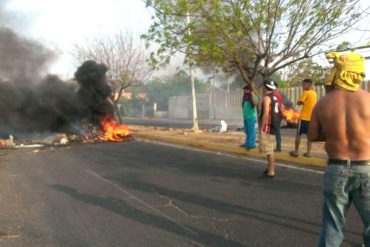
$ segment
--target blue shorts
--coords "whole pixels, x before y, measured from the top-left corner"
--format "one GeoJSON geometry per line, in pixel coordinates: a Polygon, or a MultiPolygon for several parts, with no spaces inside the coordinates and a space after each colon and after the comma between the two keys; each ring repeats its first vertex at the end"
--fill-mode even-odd
{"type": "Polygon", "coordinates": [[[297,133],[298,135],[307,134],[308,132],[309,122],[311,121],[301,120],[300,120],[298,124],[297,133]]]}

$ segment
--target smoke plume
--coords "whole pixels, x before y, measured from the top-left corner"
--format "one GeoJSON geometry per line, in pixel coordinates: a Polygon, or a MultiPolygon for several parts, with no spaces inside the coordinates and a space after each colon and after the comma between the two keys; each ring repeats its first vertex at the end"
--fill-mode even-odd
{"type": "Polygon", "coordinates": [[[99,64],[92,60],[88,60],[83,63],[77,70],[75,74],[75,78],[79,84],[79,89],[77,93],[82,109],[83,114],[84,112],[83,118],[87,120],[90,123],[97,125],[103,120],[104,116],[109,115],[113,118],[113,104],[109,101],[109,97],[112,93],[111,87],[107,84],[106,77],[106,73],[109,69],[103,64],[99,64]]]}
{"type": "Polygon", "coordinates": [[[0,137],[6,137],[10,134],[51,131],[56,132],[72,132],[84,124],[88,123],[98,126],[103,117],[108,114],[113,116],[113,107],[108,98],[112,92],[106,81],[105,76],[108,69],[105,65],[99,64],[94,61],[87,61],[78,68],[75,74],[76,83],[70,83],[63,81],[55,75],[47,75],[48,64],[56,58],[55,53],[37,41],[28,39],[20,35],[10,28],[6,21],[10,15],[5,9],[5,1],[1,1],[0,6],[0,137]]]}
{"type": "Polygon", "coordinates": [[[46,48],[41,44],[34,41],[31,41],[19,36],[15,32],[8,28],[2,27],[0,30],[0,76],[3,81],[10,81],[16,84],[23,84],[23,86],[36,83],[47,68],[48,64],[55,58],[55,54],[46,48]]]}

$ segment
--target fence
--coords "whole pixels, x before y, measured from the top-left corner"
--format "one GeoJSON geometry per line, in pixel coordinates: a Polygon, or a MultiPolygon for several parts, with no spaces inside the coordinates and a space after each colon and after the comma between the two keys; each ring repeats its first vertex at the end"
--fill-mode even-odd
{"type": "MultiPolygon", "coordinates": [[[[196,102],[197,112],[198,119],[240,119],[241,113],[241,96],[244,92],[240,89],[228,93],[224,91],[216,91],[212,93],[208,94],[197,94],[196,98],[196,102]]],[[[169,98],[169,110],[168,115],[170,118],[187,119],[191,119],[193,115],[192,110],[192,98],[189,96],[174,96],[169,98]]]]}
{"type": "MultiPolygon", "coordinates": [[[[229,92],[218,90],[214,90],[208,94],[198,94],[196,97],[198,119],[219,119],[238,120],[242,119],[242,111],[241,102],[243,93],[243,89],[237,89],[229,92]]],[[[175,96],[169,98],[169,110],[168,115],[170,118],[181,119],[192,119],[192,100],[191,96],[175,96]]],[[[279,89],[279,91],[285,95],[293,104],[296,108],[296,103],[303,91],[302,87],[289,88],[279,89]]],[[[325,90],[323,85],[314,87],[319,99],[325,95],[325,90]]],[[[361,84],[361,88],[369,92],[370,90],[370,81],[367,81],[361,84]]]]}
{"type": "MultiPolygon", "coordinates": [[[[296,107],[296,103],[303,91],[302,87],[296,87],[292,88],[289,88],[279,89],[279,91],[286,95],[293,103],[296,107]]],[[[319,99],[325,95],[325,90],[324,86],[318,86],[314,87],[314,89],[316,92],[318,96],[318,100],[319,99]]],[[[369,87],[370,81],[365,81],[367,82],[362,83],[360,87],[364,90],[368,92],[370,92],[370,85],[369,87]]]]}

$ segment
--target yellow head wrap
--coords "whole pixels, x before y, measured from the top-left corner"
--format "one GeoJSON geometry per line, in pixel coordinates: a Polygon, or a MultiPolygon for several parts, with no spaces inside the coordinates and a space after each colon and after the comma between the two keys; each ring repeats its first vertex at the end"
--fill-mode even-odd
{"type": "Polygon", "coordinates": [[[337,86],[351,91],[358,91],[360,83],[364,80],[365,76],[365,60],[363,56],[357,53],[353,52],[349,52],[341,56],[336,52],[330,52],[325,56],[329,59],[334,59],[334,66],[331,70],[330,73],[325,80],[325,85],[333,86],[337,86]]]}

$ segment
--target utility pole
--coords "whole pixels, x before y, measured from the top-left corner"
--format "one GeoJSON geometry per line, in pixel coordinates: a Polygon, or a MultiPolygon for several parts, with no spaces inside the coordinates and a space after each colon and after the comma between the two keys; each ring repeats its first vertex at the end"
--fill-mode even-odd
{"type": "Polygon", "coordinates": [[[230,87],[229,83],[230,85],[229,78],[229,71],[227,71],[227,78],[226,76],[227,84],[227,93],[226,98],[225,107],[228,107],[230,96],[230,87]]]}
{"type": "MultiPolygon", "coordinates": [[[[192,99],[193,124],[192,131],[194,132],[198,132],[200,131],[198,123],[197,110],[196,104],[195,85],[194,80],[195,76],[195,72],[193,66],[192,61],[189,61],[190,77],[191,81],[192,99]]],[[[188,26],[190,22],[190,17],[189,12],[187,12],[185,21],[188,26]]],[[[190,29],[188,29],[188,30],[188,34],[190,37],[191,33],[190,29]]]]}
{"type": "Polygon", "coordinates": [[[215,91],[216,93],[215,88],[215,68],[213,65],[213,69],[212,84],[212,105],[213,113],[213,117],[214,121],[216,119],[216,115],[215,100],[215,91]]]}
{"type": "Polygon", "coordinates": [[[229,78],[229,71],[227,71],[227,93],[229,96],[230,92],[230,86],[229,83],[230,85],[229,78]]]}

